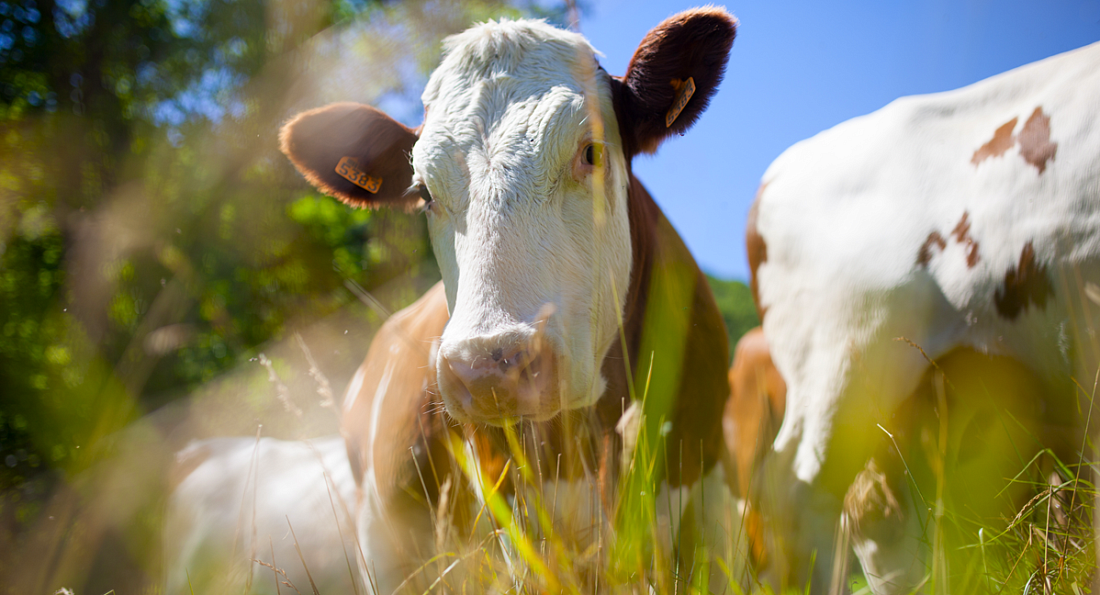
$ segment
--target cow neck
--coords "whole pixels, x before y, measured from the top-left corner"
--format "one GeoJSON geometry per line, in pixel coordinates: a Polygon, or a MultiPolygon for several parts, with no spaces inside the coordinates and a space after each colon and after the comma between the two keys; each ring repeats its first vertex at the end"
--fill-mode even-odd
{"type": "MultiPolygon", "coordinates": [[[[631,173],[629,189],[629,211],[634,262],[631,286],[624,312],[624,329],[636,399],[645,396],[645,427],[649,436],[663,435],[664,447],[648,454],[656,457],[666,479],[672,487],[695,482],[721,457],[721,419],[729,392],[727,369],[729,359],[728,335],[707,280],[679,235],[639,181],[631,173]]],[[[620,381],[626,383],[626,373],[620,364],[620,381]]],[[[617,397],[612,404],[621,411],[617,397]]]]}

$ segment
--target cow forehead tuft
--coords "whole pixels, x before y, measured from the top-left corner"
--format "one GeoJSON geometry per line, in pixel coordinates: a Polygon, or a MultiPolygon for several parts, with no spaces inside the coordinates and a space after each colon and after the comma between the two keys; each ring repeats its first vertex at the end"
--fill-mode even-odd
{"type": "Polygon", "coordinates": [[[445,54],[441,63],[431,76],[422,96],[425,105],[430,105],[439,97],[453,94],[455,90],[469,87],[476,81],[490,81],[513,80],[531,84],[540,82],[544,85],[561,84],[570,81],[581,81],[597,67],[595,51],[583,36],[555,28],[539,20],[491,22],[484,23],[447,39],[444,46],[445,54]]]}
{"type": "Polygon", "coordinates": [[[511,21],[488,22],[446,39],[444,60],[431,76],[422,98],[428,113],[413,155],[417,173],[426,178],[433,178],[442,185],[462,184],[478,163],[538,171],[557,171],[576,149],[579,135],[588,129],[582,125],[590,115],[585,106],[593,90],[605,117],[613,111],[606,73],[598,68],[594,50],[583,36],[534,20],[511,21]]]}
{"type": "Polygon", "coordinates": [[[590,56],[596,55],[596,51],[582,35],[557,28],[541,20],[511,20],[503,19],[499,21],[488,21],[446,38],[443,43],[444,53],[443,66],[463,64],[477,68],[502,61],[523,62],[531,52],[564,51],[590,56]]]}

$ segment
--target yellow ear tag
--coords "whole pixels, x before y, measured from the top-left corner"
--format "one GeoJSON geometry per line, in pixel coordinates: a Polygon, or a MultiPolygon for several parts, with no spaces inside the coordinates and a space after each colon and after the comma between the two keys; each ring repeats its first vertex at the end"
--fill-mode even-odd
{"type": "Polygon", "coordinates": [[[665,120],[666,128],[670,127],[675,121],[681,113],[695,92],[696,88],[692,77],[690,77],[679,86],[678,93],[672,106],[666,114],[665,120]]]}
{"type": "Polygon", "coordinates": [[[383,179],[370,176],[360,168],[354,158],[346,156],[340,160],[335,169],[336,173],[347,180],[371,193],[377,193],[380,189],[383,179]]]}

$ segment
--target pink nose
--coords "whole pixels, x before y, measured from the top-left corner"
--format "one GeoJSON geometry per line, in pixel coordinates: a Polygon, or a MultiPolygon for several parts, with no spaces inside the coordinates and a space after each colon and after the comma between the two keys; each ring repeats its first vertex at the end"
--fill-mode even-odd
{"type": "Polygon", "coordinates": [[[482,423],[501,424],[515,418],[546,419],[560,409],[553,353],[545,342],[536,340],[522,341],[494,341],[490,339],[473,339],[440,349],[438,366],[440,387],[446,406],[456,418],[482,423]]]}

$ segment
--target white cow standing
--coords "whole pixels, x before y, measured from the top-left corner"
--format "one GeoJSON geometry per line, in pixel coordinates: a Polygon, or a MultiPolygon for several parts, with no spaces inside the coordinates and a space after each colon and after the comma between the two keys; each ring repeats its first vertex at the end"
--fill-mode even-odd
{"type": "MultiPolygon", "coordinates": [[[[848,121],[788,149],[765,173],[747,232],[754,287],[774,361],[788,385],[786,414],[768,464],[766,488],[782,555],[799,587],[809,580],[811,551],[818,551],[812,587],[825,590],[842,498],[882,434],[875,423],[890,427],[891,416],[914,390],[929,364],[922,353],[897,337],[907,338],[934,360],[959,347],[1018,360],[1046,384],[1047,393],[1062,395],[1047,414],[1052,425],[1078,424],[1070,377],[1091,388],[1100,352],[1096,339],[1098,306],[1084,296],[1091,283],[1100,284],[1100,43],[1019,68],[953,92],[899,99],[875,113],[848,121]]],[[[906,592],[917,586],[903,581],[876,585],[877,592],[906,592]]],[[[864,565],[874,565],[882,550],[864,549],[864,565]]]]}

